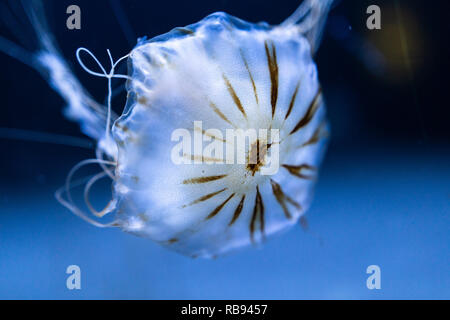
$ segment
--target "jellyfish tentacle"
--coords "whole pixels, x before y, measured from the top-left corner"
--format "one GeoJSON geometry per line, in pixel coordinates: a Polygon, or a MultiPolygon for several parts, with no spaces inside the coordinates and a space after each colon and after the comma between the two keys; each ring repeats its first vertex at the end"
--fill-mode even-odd
{"type": "MultiPolygon", "coordinates": [[[[115,69],[118,64],[125,59],[128,58],[129,54],[125,55],[114,62],[114,60],[109,49],[107,49],[107,52],[111,66],[110,71],[106,73],[106,70],[97,58],[88,48],[81,47],[76,50],[76,55],[78,62],[83,69],[88,73],[94,76],[102,77],[108,80],[107,112],[106,116],[105,141],[104,139],[106,145],[105,148],[110,149],[114,149],[114,144],[110,140],[111,121],[112,89],[112,78],[117,78],[130,80],[130,76],[119,74],[115,74],[115,69]],[[95,62],[99,67],[103,73],[93,71],[86,66],[81,58],[81,52],[87,53],[95,62]]],[[[109,153],[115,156],[115,152],[111,152],[109,153]]]]}
{"type": "Polygon", "coordinates": [[[106,70],[95,55],[88,49],[83,47],[79,47],[76,52],[76,55],[78,62],[83,69],[90,74],[96,76],[108,78],[117,78],[130,79],[130,77],[126,75],[119,74],[115,74],[115,68],[120,62],[129,57],[129,54],[123,56],[114,62],[111,53],[109,49],[107,49],[107,53],[111,64],[111,68],[109,73],[106,72],[106,70]],[[80,53],[85,51],[89,56],[93,58],[93,59],[100,68],[102,73],[97,72],[93,71],[86,66],[83,62],[80,53]]]}
{"type": "Polygon", "coordinates": [[[121,223],[117,220],[115,220],[109,223],[105,224],[100,223],[86,216],[85,213],[80,210],[80,209],[63,198],[64,188],[60,188],[55,192],[55,196],[58,202],[62,205],[68,209],[77,216],[81,218],[83,220],[94,226],[102,228],[113,227],[119,227],[121,223]]]}
{"type": "MultiPolygon", "coordinates": [[[[98,163],[104,172],[108,174],[108,175],[112,180],[116,180],[116,178],[113,171],[107,168],[105,164],[106,163],[100,162],[98,163]]],[[[105,155],[105,152],[98,146],[97,145],[96,152],[96,158],[98,159],[105,160],[103,156],[105,155]]]]}
{"type": "MultiPolygon", "coordinates": [[[[108,161],[100,159],[87,159],[80,162],[73,167],[70,171],[66,179],[66,182],[64,186],[60,188],[55,192],[55,196],[58,201],[59,202],[73,213],[89,223],[95,226],[100,227],[110,227],[119,225],[119,221],[114,221],[107,224],[103,224],[96,221],[86,215],[86,213],[79,209],[74,202],[71,193],[71,189],[78,184],[72,183],[72,179],[75,173],[81,168],[87,165],[92,164],[97,164],[102,163],[107,165],[111,165],[115,166],[117,162],[108,161]],[[63,196],[64,192],[67,195],[67,201],[63,196]]],[[[97,174],[88,181],[88,185],[86,186],[85,191],[89,192],[90,187],[93,183],[99,179],[99,174],[97,174]]],[[[101,174],[105,174],[105,172],[101,172],[101,174]]],[[[86,203],[89,207],[90,204],[86,203]]]]}
{"type": "Polygon", "coordinates": [[[102,163],[112,165],[116,165],[116,162],[109,161],[98,159],[88,159],[81,161],[77,164],[70,170],[68,175],[66,178],[65,186],[65,190],[68,196],[69,201],[73,203],[73,200],[71,196],[70,191],[71,187],[70,186],[73,175],[81,168],[89,164],[95,164],[102,163]]]}
{"type": "Polygon", "coordinates": [[[100,211],[95,210],[91,203],[89,199],[89,194],[92,186],[99,180],[109,175],[105,172],[100,172],[89,179],[84,189],[84,197],[85,203],[93,215],[94,215],[99,218],[101,218],[107,214],[110,213],[114,205],[114,201],[112,198],[105,207],[100,211]]]}
{"type": "Polygon", "coordinates": [[[91,51],[83,47],[77,48],[76,55],[78,62],[83,69],[88,73],[95,76],[104,77],[108,77],[108,75],[105,70],[103,66],[91,51]],[[102,72],[102,73],[95,72],[88,68],[83,62],[80,55],[81,52],[85,52],[92,57],[92,58],[100,68],[102,72]]]}

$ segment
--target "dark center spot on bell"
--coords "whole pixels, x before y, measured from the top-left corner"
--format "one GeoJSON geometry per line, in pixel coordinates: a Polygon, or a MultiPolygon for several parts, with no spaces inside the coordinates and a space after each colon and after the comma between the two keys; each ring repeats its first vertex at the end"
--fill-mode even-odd
{"type": "Polygon", "coordinates": [[[247,170],[251,172],[252,176],[258,171],[259,171],[262,166],[264,166],[264,160],[267,153],[268,148],[267,144],[261,144],[258,138],[251,146],[250,149],[247,162],[247,170]]]}
{"type": "Polygon", "coordinates": [[[176,238],[172,238],[168,240],[168,243],[171,244],[175,243],[179,241],[180,240],[176,238]]]}

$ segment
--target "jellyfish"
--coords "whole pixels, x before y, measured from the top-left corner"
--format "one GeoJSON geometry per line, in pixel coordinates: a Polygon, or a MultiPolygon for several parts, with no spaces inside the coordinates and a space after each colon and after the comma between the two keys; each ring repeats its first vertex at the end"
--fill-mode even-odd
{"type": "Polygon", "coordinates": [[[83,132],[97,142],[95,158],[82,161],[69,172],[65,185],[56,192],[57,199],[72,212],[95,226],[118,228],[125,232],[150,239],[172,250],[191,257],[215,257],[241,247],[260,244],[271,235],[284,231],[301,221],[310,205],[320,163],[326,148],[328,132],[324,100],[313,56],[319,45],[323,28],[332,0],[305,0],[294,13],[279,25],[272,26],[264,22],[250,23],[222,12],[214,13],[198,22],[150,39],[140,38],[129,54],[116,60],[108,49],[109,71],[87,48],[79,48],[75,55],[82,68],[93,76],[105,78],[108,84],[108,94],[106,106],[96,102],[73,74],[58,50],[44,23],[39,2],[28,8],[27,14],[40,39],[40,50],[30,53],[4,38],[0,38],[0,49],[39,70],[67,103],[65,113],[69,119],[79,122],[83,132]],[[89,201],[90,188],[100,179],[106,177],[112,180],[112,198],[103,210],[97,211],[89,201]],[[111,109],[112,79],[126,80],[127,100],[122,114],[118,117],[111,109]],[[220,154],[239,137],[228,132],[254,132],[263,134],[249,135],[236,151],[243,155],[240,162],[231,157],[226,160],[220,154]],[[72,199],[71,188],[84,183],[84,200],[92,216],[80,209],[72,199]],[[92,164],[99,165],[101,170],[98,174],[75,182],[74,176],[81,167],[92,164]],[[117,66],[126,61],[128,65],[128,74],[116,73],[117,66]],[[88,58],[93,59],[99,70],[89,69],[84,62],[88,58]],[[114,216],[112,223],[100,223],[105,216],[114,216]],[[195,145],[198,141],[206,143],[206,147],[195,145]]]}

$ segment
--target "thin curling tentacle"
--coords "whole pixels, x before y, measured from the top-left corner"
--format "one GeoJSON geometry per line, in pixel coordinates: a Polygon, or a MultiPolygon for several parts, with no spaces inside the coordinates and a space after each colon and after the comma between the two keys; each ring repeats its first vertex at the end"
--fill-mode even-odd
{"type": "Polygon", "coordinates": [[[107,176],[107,172],[100,172],[89,179],[84,189],[84,197],[85,203],[93,215],[100,218],[109,213],[112,209],[114,205],[114,201],[112,198],[105,207],[100,211],[95,210],[90,201],[89,196],[90,190],[93,185],[99,180],[107,176]]]}
{"type": "Polygon", "coordinates": [[[96,221],[90,218],[82,211],[80,209],[63,198],[63,193],[65,192],[64,187],[62,187],[55,192],[55,197],[59,203],[68,209],[74,214],[79,217],[83,220],[94,226],[102,228],[112,227],[116,227],[120,226],[119,222],[118,221],[114,221],[110,223],[106,224],[103,224],[96,221]]]}
{"type": "MultiPolygon", "coordinates": [[[[77,49],[76,54],[77,59],[80,65],[85,71],[94,76],[102,77],[107,78],[108,82],[107,112],[106,121],[106,127],[105,136],[106,148],[110,147],[111,113],[112,87],[112,78],[129,79],[128,75],[115,74],[115,68],[122,60],[126,59],[130,55],[126,55],[120,58],[115,62],[112,57],[111,53],[109,49],[107,49],[107,53],[110,61],[111,68],[108,74],[103,66],[91,51],[85,48],[81,47],[77,49]],[[103,73],[93,71],[86,66],[83,62],[80,55],[81,52],[86,52],[95,62],[99,67],[103,73]]],[[[110,154],[114,154],[112,151],[110,154]]]]}
{"type": "Polygon", "coordinates": [[[104,77],[108,77],[108,75],[105,70],[103,66],[91,51],[85,48],[81,47],[77,49],[76,54],[76,55],[78,62],[83,69],[88,73],[95,76],[104,77]],[[85,52],[93,58],[93,59],[100,68],[102,72],[102,73],[95,72],[89,69],[83,62],[80,55],[81,52],[85,52]]]}
{"type": "MultiPolygon", "coordinates": [[[[105,164],[100,162],[99,164],[100,166],[107,175],[113,180],[117,179],[116,178],[114,175],[114,174],[113,170],[109,169],[105,164]]],[[[105,160],[104,157],[105,154],[102,149],[97,146],[96,151],[95,149],[97,159],[105,160]]]]}
{"type": "Polygon", "coordinates": [[[115,162],[98,159],[87,159],[80,162],[73,167],[70,171],[66,179],[65,187],[68,198],[71,203],[73,203],[73,201],[70,192],[70,185],[73,175],[82,167],[86,165],[95,163],[96,164],[101,163],[113,165],[117,164],[115,162]]]}
{"type": "Polygon", "coordinates": [[[118,74],[114,73],[116,67],[120,62],[129,57],[129,54],[125,55],[114,62],[109,49],[107,51],[111,64],[111,68],[108,74],[103,66],[91,51],[83,47],[79,47],[76,52],[76,55],[78,62],[83,69],[90,74],[96,76],[107,78],[115,78],[130,79],[130,77],[126,75],[118,74]],[[93,71],[86,66],[82,60],[80,53],[85,52],[93,58],[96,63],[101,69],[102,73],[97,72],[93,71]]]}
{"type": "MultiPolygon", "coordinates": [[[[74,214],[79,217],[83,220],[89,223],[94,226],[103,228],[106,227],[116,227],[120,224],[116,221],[110,222],[112,223],[104,224],[100,223],[86,216],[86,214],[73,204],[63,198],[63,195],[65,191],[65,187],[62,187],[55,191],[55,197],[59,203],[68,209],[74,214]]],[[[86,178],[73,183],[72,184],[71,186],[74,187],[83,183],[86,181],[86,178]]]]}
{"type": "MultiPolygon", "coordinates": [[[[55,196],[58,201],[59,202],[73,213],[92,225],[99,227],[110,227],[119,225],[116,220],[108,224],[103,224],[96,221],[89,217],[81,210],[76,206],[73,200],[70,192],[73,187],[77,185],[76,183],[72,183],[72,179],[75,173],[81,168],[86,165],[91,164],[97,164],[116,165],[115,162],[98,159],[87,159],[80,162],[71,169],[66,179],[66,184],[55,192],[55,196]],[[65,193],[68,199],[64,199],[63,195],[65,193]]],[[[98,179],[99,173],[92,178],[88,181],[87,192],[89,192],[90,186],[98,179]]],[[[106,172],[101,172],[102,176],[106,172]]],[[[87,203],[87,204],[89,208],[89,203],[87,203]]]]}

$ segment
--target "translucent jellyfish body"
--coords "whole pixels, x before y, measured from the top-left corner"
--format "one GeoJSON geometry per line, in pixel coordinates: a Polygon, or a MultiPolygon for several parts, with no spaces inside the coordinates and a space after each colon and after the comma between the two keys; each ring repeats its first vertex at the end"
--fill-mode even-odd
{"type": "MultiPolygon", "coordinates": [[[[124,113],[115,123],[112,130],[118,149],[114,189],[117,223],[124,231],[148,238],[186,255],[210,257],[247,244],[259,242],[269,235],[295,224],[309,206],[312,195],[312,189],[324,147],[326,126],[324,105],[309,42],[298,31],[297,26],[272,27],[264,23],[251,24],[222,13],[215,13],[193,25],[177,29],[148,41],[141,41],[129,55],[128,101],[124,113]],[[207,158],[193,146],[183,154],[191,163],[174,163],[172,155],[175,144],[173,133],[181,127],[204,139],[203,147],[218,140],[227,145],[225,129],[279,130],[279,141],[256,141],[267,146],[256,163],[222,163],[219,158],[207,158]],[[262,174],[261,170],[270,152],[269,148],[277,149],[279,157],[279,169],[273,174],[262,174]]],[[[249,141],[247,160],[254,151],[255,142],[249,141]]]]}

